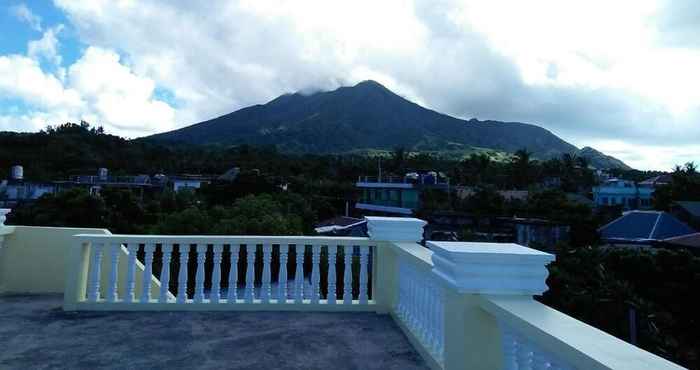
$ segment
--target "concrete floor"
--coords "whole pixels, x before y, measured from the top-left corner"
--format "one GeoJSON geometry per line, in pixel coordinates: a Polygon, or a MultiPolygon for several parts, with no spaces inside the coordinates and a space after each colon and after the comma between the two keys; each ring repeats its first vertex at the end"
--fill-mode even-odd
{"type": "Polygon", "coordinates": [[[426,365],[389,316],[370,313],[197,312],[119,312],[103,313],[87,312],[75,313],[63,312],[61,308],[62,296],[52,295],[0,296],[0,369],[95,369],[99,368],[140,369],[343,369],[427,369],[426,365]]]}

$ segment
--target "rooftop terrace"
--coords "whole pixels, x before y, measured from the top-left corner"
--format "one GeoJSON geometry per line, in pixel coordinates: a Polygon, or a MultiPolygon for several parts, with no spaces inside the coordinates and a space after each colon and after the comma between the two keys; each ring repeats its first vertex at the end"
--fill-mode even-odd
{"type": "Polygon", "coordinates": [[[543,370],[548,369],[590,369],[669,370],[682,368],[535,301],[532,297],[546,291],[547,264],[555,259],[553,255],[514,244],[443,242],[420,243],[426,222],[414,218],[366,217],[369,237],[126,235],[112,235],[108,230],[14,226],[2,226],[5,210],[0,210],[0,293],[6,294],[0,298],[0,368],[146,367],[229,368],[394,368],[543,370]]]}
{"type": "Polygon", "coordinates": [[[56,368],[106,368],[221,369],[225,368],[254,369],[415,369],[428,369],[424,362],[389,316],[372,313],[284,312],[66,312],[62,310],[63,295],[9,295],[0,297],[0,369],[56,368]]]}

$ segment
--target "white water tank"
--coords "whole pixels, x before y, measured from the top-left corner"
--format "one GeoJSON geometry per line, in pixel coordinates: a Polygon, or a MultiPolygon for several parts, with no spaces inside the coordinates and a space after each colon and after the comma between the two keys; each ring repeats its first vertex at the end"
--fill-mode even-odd
{"type": "Polygon", "coordinates": [[[105,181],[108,179],[108,169],[106,168],[99,168],[98,171],[98,176],[100,180],[105,181]]]}
{"type": "Polygon", "coordinates": [[[12,167],[11,168],[10,178],[14,180],[22,180],[23,178],[23,167],[20,165],[16,165],[12,167]]]}

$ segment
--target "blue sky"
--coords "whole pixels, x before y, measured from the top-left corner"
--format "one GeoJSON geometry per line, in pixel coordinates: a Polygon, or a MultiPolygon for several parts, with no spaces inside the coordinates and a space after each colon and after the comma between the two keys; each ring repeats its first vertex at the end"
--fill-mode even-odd
{"type": "Polygon", "coordinates": [[[425,106],[457,117],[526,122],[539,125],[580,147],[590,146],[615,156],[637,168],[670,170],[674,164],[700,160],[700,45],[700,9],[693,0],[594,0],[572,4],[559,1],[513,2],[502,0],[471,0],[299,1],[212,0],[200,3],[183,0],[56,0],[14,1],[0,2],[0,130],[36,131],[50,124],[84,119],[120,136],[137,137],[185,126],[253,104],[264,103],[283,93],[311,89],[331,89],[372,78],[398,93],[425,106]]]}

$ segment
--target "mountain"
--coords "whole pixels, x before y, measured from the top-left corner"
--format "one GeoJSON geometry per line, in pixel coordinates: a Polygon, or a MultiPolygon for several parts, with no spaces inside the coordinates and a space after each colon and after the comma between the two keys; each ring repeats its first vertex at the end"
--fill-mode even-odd
{"type": "Polygon", "coordinates": [[[607,169],[614,168],[626,170],[630,170],[633,169],[620,160],[611,156],[605,154],[593,148],[589,147],[585,147],[580,149],[577,155],[586,159],[596,168],[607,169]]]}
{"type": "Polygon", "coordinates": [[[390,150],[396,147],[403,147],[411,151],[466,151],[481,148],[510,152],[525,148],[540,158],[548,158],[566,153],[577,153],[578,149],[547,130],[534,125],[515,122],[464,120],[449,116],[420,106],[396,94],[375,81],[365,81],[351,87],[341,87],[333,91],[305,94],[297,93],[283,95],[263,105],[255,105],[206,121],[176,130],[150,136],[147,140],[205,144],[234,145],[238,144],[273,145],[282,151],[308,153],[339,153],[371,149],[390,150]]]}

